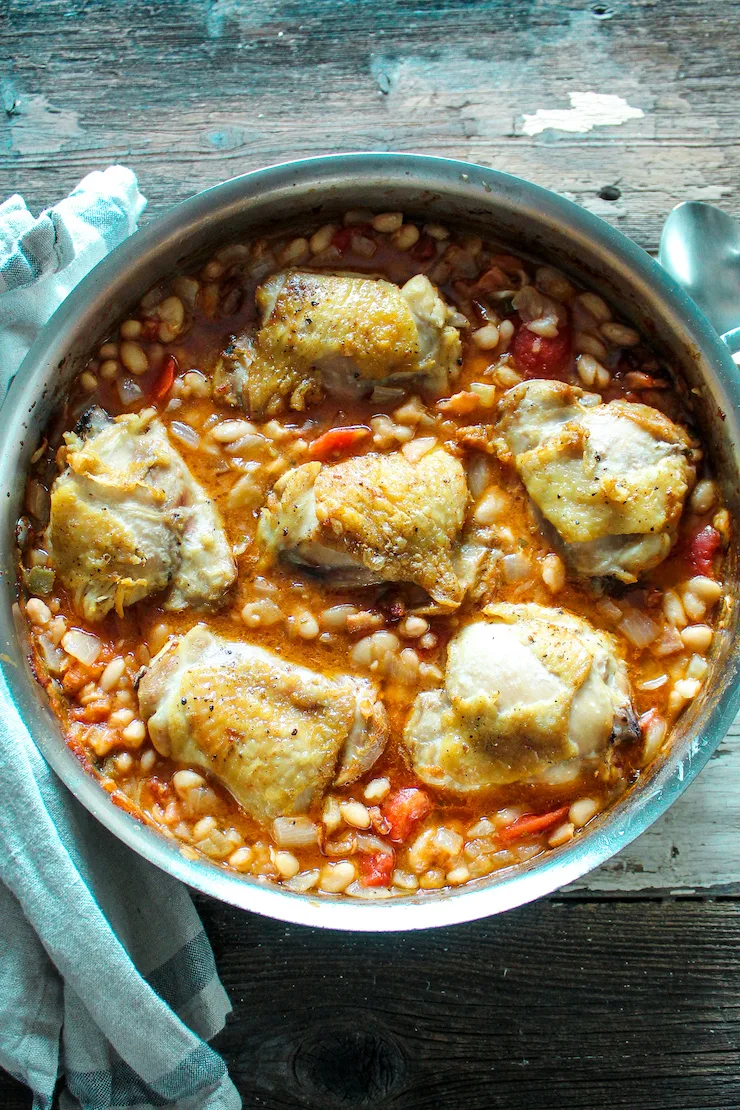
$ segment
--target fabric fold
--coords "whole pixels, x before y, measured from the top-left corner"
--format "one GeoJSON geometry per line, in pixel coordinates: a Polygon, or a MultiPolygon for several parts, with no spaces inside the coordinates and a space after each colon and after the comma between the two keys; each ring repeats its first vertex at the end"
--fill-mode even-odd
{"type": "MultiPolygon", "coordinates": [[[[41,757],[18,714],[4,678],[0,680],[0,886],[0,1065],[34,1089],[34,1110],[50,1108],[58,1076],[63,1080],[62,1110],[167,1107],[179,1110],[238,1110],[242,1103],[221,1058],[206,1042],[222,1028],[231,1006],[218,977],[211,949],[186,888],[125,847],[78,803],[41,757]]],[[[112,167],[90,174],[60,203],[35,219],[18,195],[0,205],[0,397],[4,395],[32,340],[63,298],[95,263],[134,230],[146,202],[130,169],[112,167]]]]}

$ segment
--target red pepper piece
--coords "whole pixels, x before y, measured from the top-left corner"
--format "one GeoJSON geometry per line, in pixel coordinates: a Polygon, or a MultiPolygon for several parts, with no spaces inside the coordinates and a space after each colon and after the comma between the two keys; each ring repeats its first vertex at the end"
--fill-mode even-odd
{"type": "Polygon", "coordinates": [[[713,576],[714,570],[714,557],[721,544],[721,537],[719,532],[711,526],[707,526],[696,533],[690,542],[689,549],[689,561],[693,570],[700,575],[713,576]]]}
{"type": "Polygon", "coordinates": [[[371,434],[371,430],[365,426],[349,426],[331,429],[310,443],[308,451],[310,458],[323,461],[332,456],[346,451],[365,439],[371,434]]]}
{"type": "Polygon", "coordinates": [[[389,796],[386,800],[382,808],[383,815],[390,825],[389,835],[391,840],[397,843],[401,843],[409,836],[416,824],[429,814],[433,808],[432,800],[424,791],[414,788],[404,788],[389,796]]]}
{"type": "Polygon", "coordinates": [[[362,885],[369,887],[385,887],[390,885],[395,861],[395,854],[392,850],[388,852],[380,852],[369,855],[359,855],[360,878],[362,885]]]}
{"type": "Polygon", "coordinates": [[[151,400],[162,400],[169,392],[172,387],[177,369],[177,361],[172,354],[165,361],[161,372],[152,390],[151,395],[151,400]]]}
{"type": "Polygon", "coordinates": [[[523,814],[510,825],[505,827],[498,832],[499,839],[506,843],[547,830],[564,819],[570,809],[567,805],[556,810],[541,814],[523,814]]]}

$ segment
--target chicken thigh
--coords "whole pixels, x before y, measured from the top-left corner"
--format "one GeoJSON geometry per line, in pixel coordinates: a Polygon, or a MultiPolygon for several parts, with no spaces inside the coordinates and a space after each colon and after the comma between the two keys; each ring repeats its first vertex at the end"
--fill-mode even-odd
{"type": "Polygon", "coordinates": [[[66,435],[66,468],[53,483],[47,539],[55,568],[64,586],[71,592],[76,610],[88,620],[100,620],[113,608],[120,616],[124,608],[158,591],[169,589],[163,605],[172,610],[211,605],[219,601],[236,576],[236,568],[219,513],[168,440],[166,429],[151,410],[110,419],[101,409],[92,409],[73,432],[66,435]]]}
{"type": "Polygon", "coordinates": [[[535,604],[495,604],[484,609],[485,620],[466,626],[449,644],[444,688],[418,694],[403,736],[417,774],[425,783],[462,795],[515,782],[562,782],[576,777],[586,766],[606,766],[611,741],[635,738],[639,733],[624,662],[617,656],[611,639],[579,617],[535,604]]]}
{"type": "Polygon", "coordinates": [[[464,521],[468,498],[465,472],[460,462],[442,448],[434,448],[415,462],[409,462],[402,452],[358,456],[335,465],[308,463],[293,469],[278,481],[259,522],[258,539],[265,551],[324,574],[329,587],[341,588],[389,582],[411,582],[422,588],[430,596],[429,604],[422,603],[416,612],[451,612],[459,606],[465,592],[456,572],[457,543],[464,521]]]}
{"type": "Polygon", "coordinates": [[[255,293],[263,324],[255,336],[236,339],[219,362],[214,378],[214,398],[242,408],[255,418],[276,413],[287,398],[291,407],[300,411],[321,398],[326,391],[346,400],[370,392],[377,384],[411,383],[440,396],[457,372],[462,349],[457,329],[447,324],[448,309],[429,280],[419,274],[401,288],[384,280],[346,274],[288,272],[274,274],[255,293]]]}
{"type": "Polygon", "coordinates": [[[571,567],[583,577],[612,576],[626,583],[635,582],[639,574],[663,561],[674,544],[685,499],[695,480],[695,469],[690,460],[690,441],[687,432],[659,411],[646,405],[614,400],[604,405],[599,397],[558,381],[532,380],[506,392],[499,405],[500,431],[531,499],[556,532],[571,567]]]}
{"type": "Polygon", "coordinates": [[[221,781],[247,813],[260,822],[305,811],[332,782],[341,785],[352,782],[370,768],[386,746],[388,732],[385,709],[370,681],[347,676],[326,677],[284,660],[266,650],[241,641],[230,641],[211,633],[205,625],[199,623],[184,636],[172,638],[152,662],[139,684],[140,708],[155,747],[162,755],[207,770],[221,781]]]}

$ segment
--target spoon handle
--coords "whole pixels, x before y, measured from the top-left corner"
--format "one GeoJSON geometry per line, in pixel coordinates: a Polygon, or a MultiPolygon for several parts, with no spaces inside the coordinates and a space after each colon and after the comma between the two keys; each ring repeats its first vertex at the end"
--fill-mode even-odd
{"type": "Polygon", "coordinates": [[[721,338],[728,347],[735,363],[740,365],[740,326],[722,334],[721,338]]]}

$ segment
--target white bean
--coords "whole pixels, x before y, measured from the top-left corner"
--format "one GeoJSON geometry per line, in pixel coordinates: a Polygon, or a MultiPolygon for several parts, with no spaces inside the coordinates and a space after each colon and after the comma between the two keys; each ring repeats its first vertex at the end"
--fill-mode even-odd
{"type": "Polygon", "coordinates": [[[322,891],[330,893],[342,893],[356,877],[355,865],[348,861],[341,861],[336,863],[328,863],[321,870],[319,887],[322,891]]]}
{"type": "Polygon", "coordinates": [[[390,791],[390,782],[388,778],[383,777],[371,780],[367,785],[363,793],[365,800],[374,804],[384,799],[390,791]]]}
{"type": "Polygon", "coordinates": [[[543,581],[551,593],[558,593],[563,589],[566,580],[565,567],[563,562],[558,555],[554,553],[550,553],[543,559],[542,566],[542,577],[543,581]]]}
{"type": "Polygon", "coordinates": [[[589,292],[580,293],[576,298],[576,302],[582,306],[595,320],[601,323],[611,320],[611,312],[605,301],[595,293],[589,292]]]}
{"type": "Polygon", "coordinates": [[[635,346],[639,343],[640,339],[639,333],[633,329],[625,325],[619,323],[607,321],[601,324],[600,332],[611,344],[622,347],[630,347],[635,346]]]}
{"type": "Polygon", "coordinates": [[[131,743],[138,744],[142,742],[146,735],[146,727],[143,721],[138,719],[133,719],[122,731],[122,736],[124,740],[131,743]]]}
{"type": "Polygon", "coordinates": [[[125,341],[121,344],[120,351],[120,358],[125,368],[135,375],[143,375],[149,370],[149,361],[147,355],[139,344],[133,341],[125,341]]]}
{"type": "Polygon", "coordinates": [[[111,691],[117,684],[119,680],[123,675],[125,670],[125,659],[121,656],[117,656],[107,664],[100,678],[100,685],[103,690],[107,692],[111,691]]]}
{"type": "Polygon", "coordinates": [[[275,853],[274,860],[275,865],[282,878],[290,879],[297,875],[300,870],[300,864],[298,859],[291,852],[285,851],[279,851],[275,853]]]}
{"type": "Polygon", "coordinates": [[[704,576],[695,576],[688,581],[688,589],[701,599],[708,607],[713,606],[719,599],[722,593],[722,588],[720,583],[710,577],[704,576]]]}
{"type": "Polygon", "coordinates": [[[337,226],[333,224],[327,224],[318,229],[311,237],[309,241],[309,247],[312,254],[317,254],[321,253],[328,248],[337,229],[337,226]]]}
{"type": "Polygon", "coordinates": [[[419,230],[414,224],[405,224],[392,235],[391,243],[394,247],[401,251],[408,251],[418,240],[420,235],[419,230]]]}
{"type": "Polygon", "coordinates": [[[708,650],[711,644],[713,637],[713,631],[711,627],[705,624],[695,624],[684,628],[681,632],[681,637],[686,648],[694,652],[704,653],[708,650]]]}
{"type": "Polygon", "coordinates": [[[340,803],[340,812],[342,817],[347,824],[355,828],[365,829],[370,827],[371,821],[367,807],[358,802],[352,801],[340,803]]]}
{"type": "Polygon", "coordinates": [[[205,780],[199,773],[186,769],[179,770],[172,776],[172,783],[177,793],[181,798],[185,798],[192,789],[205,786],[205,780]]]}
{"type": "Polygon", "coordinates": [[[709,512],[716,502],[717,496],[717,487],[715,481],[708,479],[704,479],[698,482],[691,496],[690,503],[690,507],[693,512],[702,515],[709,512]]]}
{"type": "Polygon", "coordinates": [[[488,323],[472,333],[472,338],[475,345],[482,350],[492,350],[498,346],[500,336],[498,327],[492,323],[488,323]]]}
{"type": "Polygon", "coordinates": [[[403,223],[403,212],[386,212],[374,216],[372,220],[372,227],[377,231],[383,233],[391,233],[400,229],[403,223]]]}

